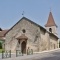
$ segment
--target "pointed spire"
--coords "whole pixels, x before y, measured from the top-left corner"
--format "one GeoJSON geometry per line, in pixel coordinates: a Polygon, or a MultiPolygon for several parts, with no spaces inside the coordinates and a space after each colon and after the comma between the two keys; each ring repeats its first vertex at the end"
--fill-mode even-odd
{"type": "Polygon", "coordinates": [[[57,27],[57,25],[55,23],[53,16],[51,11],[50,11],[47,23],[45,26],[46,27],[56,26],[57,27]]]}

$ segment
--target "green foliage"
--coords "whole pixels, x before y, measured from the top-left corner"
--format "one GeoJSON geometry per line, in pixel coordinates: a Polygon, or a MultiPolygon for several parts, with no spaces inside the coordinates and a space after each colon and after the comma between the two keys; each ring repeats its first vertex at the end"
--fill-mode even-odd
{"type": "Polygon", "coordinates": [[[2,49],[2,43],[0,41],[0,49],[2,49]]]}
{"type": "Polygon", "coordinates": [[[0,53],[3,53],[1,52],[5,50],[4,49],[0,49],[0,53]]]}
{"type": "Polygon", "coordinates": [[[4,42],[4,41],[0,39],[0,52],[1,54],[3,50],[4,52],[4,49],[2,49],[2,45],[4,42]]]}

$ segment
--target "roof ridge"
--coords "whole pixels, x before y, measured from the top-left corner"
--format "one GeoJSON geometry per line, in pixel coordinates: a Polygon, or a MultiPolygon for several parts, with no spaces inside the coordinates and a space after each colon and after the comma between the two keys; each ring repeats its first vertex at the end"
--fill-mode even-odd
{"type": "Polygon", "coordinates": [[[22,17],[19,21],[8,30],[5,34],[5,35],[17,24],[23,19],[24,19],[36,25],[41,28],[42,28],[46,31],[48,32],[45,28],[38,24],[25,17],[22,17]]]}

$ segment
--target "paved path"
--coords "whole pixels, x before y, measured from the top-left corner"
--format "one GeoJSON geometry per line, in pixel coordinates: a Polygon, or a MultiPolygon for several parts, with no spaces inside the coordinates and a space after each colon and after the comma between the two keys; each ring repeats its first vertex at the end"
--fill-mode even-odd
{"type": "Polygon", "coordinates": [[[60,49],[57,50],[49,52],[47,52],[39,54],[36,56],[26,60],[60,60],[60,49]]]}
{"type": "Polygon", "coordinates": [[[1,58],[1,53],[0,56],[0,60],[60,60],[60,49],[57,50],[48,52],[46,52],[37,54],[31,55],[29,55],[27,56],[28,55],[17,57],[16,58],[14,53],[12,56],[12,58],[2,59],[1,58]]]}

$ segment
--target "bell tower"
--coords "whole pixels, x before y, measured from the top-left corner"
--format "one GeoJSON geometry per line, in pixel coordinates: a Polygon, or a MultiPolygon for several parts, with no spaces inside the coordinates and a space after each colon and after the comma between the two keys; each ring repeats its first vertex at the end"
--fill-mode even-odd
{"type": "Polygon", "coordinates": [[[45,26],[48,32],[49,30],[49,32],[54,34],[57,35],[57,26],[55,22],[51,11],[50,11],[49,15],[48,20],[45,26]]]}

